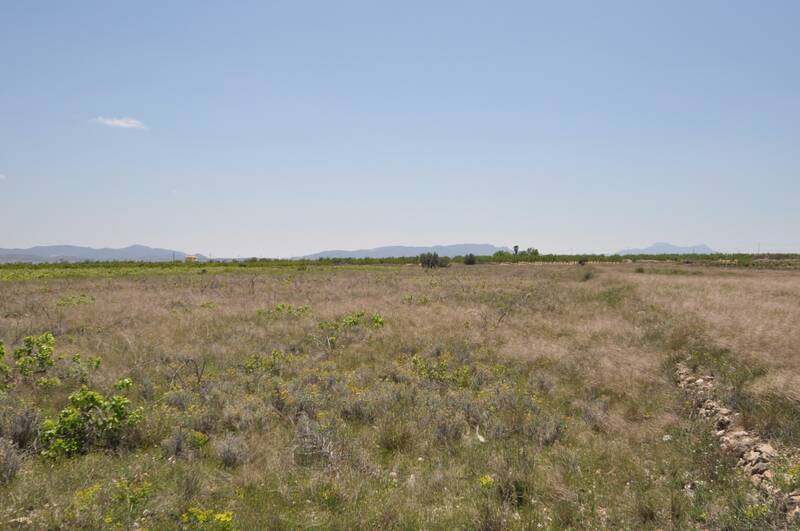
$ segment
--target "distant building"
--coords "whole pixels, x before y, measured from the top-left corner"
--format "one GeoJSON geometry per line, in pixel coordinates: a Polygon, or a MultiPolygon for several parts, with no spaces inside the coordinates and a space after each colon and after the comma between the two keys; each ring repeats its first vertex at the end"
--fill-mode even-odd
{"type": "Polygon", "coordinates": [[[185,258],[185,262],[188,263],[194,263],[198,261],[198,257],[195,255],[187,255],[185,258]]]}

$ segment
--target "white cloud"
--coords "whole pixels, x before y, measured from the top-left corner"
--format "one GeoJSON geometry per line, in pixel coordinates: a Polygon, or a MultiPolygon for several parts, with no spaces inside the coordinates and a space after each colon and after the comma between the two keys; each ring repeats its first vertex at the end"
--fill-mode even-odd
{"type": "Polygon", "coordinates": [[[145,125],[139,120],[132,118],[112,118],[100,116],[91,121],[99,124],[111,127],[137,129],[146,129],[145,125]]]}

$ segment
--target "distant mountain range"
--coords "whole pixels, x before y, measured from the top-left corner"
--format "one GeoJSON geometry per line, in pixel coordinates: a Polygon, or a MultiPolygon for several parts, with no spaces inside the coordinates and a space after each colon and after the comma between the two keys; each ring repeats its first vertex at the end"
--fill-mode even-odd
{"type": "MultiPolygon", "coordinates": [[[[14,248],[10,249],[0,248],[0,263],[33,263],[99,261],[149,261],[153,262],[177,260],[183,261],[188,253],[174,250],[137,245],[117,249],[109,248],[95,248],[67,245],[52,245],[50,246],[38,246],[25,249],[14,248]]],[[[350,250],[328,250],[301,257],[306,259],[329,258],[381,258],[417,256],[429,252],[448,257],[463,256],[470,253],[480,256],[492,255],[499,251],[510,251],[509,247],[500,247],[489,244],[456,244],[452,245],[422,246],[387,246],[370,249],[350,250]]],[[[678,246],[667,243],[660,242],[643,249],[626,249],[619,251],[618,255],[651,254],[712,254],[716,252],[704,244],[689,246],[678,246]]],[[[207,260],[206,256],[197,254],[199,262],[207,260]]]]}
{"type": "MultiPolygon", "coordinates": [[[[105,248],[97,249],[88,247],[65,245],[54,245],[50,246],[38,246],[25,249],[0,249],[0,263],[20,263],[70,262],[93,261],[159,261],[184,260],[188,253],[166,249],[154,248],[141,245],[134,245],[119,249],[105,248]]],[[[196,255],[201,262],[207,259],[204,255],[196,255]]]]}
{"type": "Polygon", "coordinates": [[[618,252],[619,255],[634,255],[649,254],[653,255],[662,254],[715,254],[716,252],[704,244],[692,246],[678,246],[663,242],[659,242],[643,249],[625,249],[618,252]]]}
{"type": "Polygon", "coordinates": [[[469,253],[480,256],[491,255],[498,251],[509,251],[509,247],[499,247],[488,244],[455,244],[453,245],[421,246],[387,246],[370,249],[350,250],[329,250],[301,257],[307,259],[330,258],[382,258],[415,256],[425,253],[436,253],[440,256],[452,257],[457,256],[463,256],[469,253]]]}

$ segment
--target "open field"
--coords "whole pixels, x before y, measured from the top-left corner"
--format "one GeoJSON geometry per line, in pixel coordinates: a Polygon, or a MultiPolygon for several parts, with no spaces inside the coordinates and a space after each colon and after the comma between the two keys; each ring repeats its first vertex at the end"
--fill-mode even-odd
{"type": "Polygon", "coordinates": [[[786,457],[780,477],[786,489],[800,489],[796,448],[800,447],[800,271],[660,263],[564,265],[540,263],[459,265],[430,271],[408,265],[153,268],[159,274],[138,274],[134,266],[0,268],[0,340],[6,344],[7,389],[0,399],[0,526],[86,528],[464,528],[782,529],[786,520],[769,500],[761,499],[717,446],[708,422],[696,417],[674,380],[674,362],[690,358],[693,367],[716,374],[721,398],[742,412],[743,423],[769,439],[786,457]],[[30,336],[49,332],[56,338],[52,365],[31,347],[27,374],[11,354],[30,336]],[[84,410],[85,394],[73,394],[84,386],[103,394],[84,410]],[[92,427],[68,424],[80,416],[92,427]],[[112,394],[128,397],[106,407],[112,394]],[[4,470],[17,469],[3,484],[4,470]]]}

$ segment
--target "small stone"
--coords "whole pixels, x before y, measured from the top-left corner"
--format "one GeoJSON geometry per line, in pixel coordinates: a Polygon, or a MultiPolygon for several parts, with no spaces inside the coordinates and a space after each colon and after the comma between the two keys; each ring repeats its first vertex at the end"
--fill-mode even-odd
{"type": "Polygon", "coordinates": [[[768,464],[761,462],[759,462],[749,466],[747,468],[751,474],[758,475],[762,474],[768,470],[768,464]]]}
{"type": "Polygon", "coordinates": [[[748,436],[748,432],[741,430],[737,430],[735,431],[731,431],[728,436],[732,439],[737,439],[748,436]]]}
{"type": "Polygon", "coordinates": [[[769,459],[774,457],[778,454],[775,450],[770,444],[766,443],[762,443],[757,445],[755,449],[760,453],[769,459]]]}
{"type": "Polygon", "coordinates": [[[760,453],[755,450],[751,450],[746,453],[744,457],[744,460],[750,463],[767,462],[768,460],[764,454],[760,453]]]}

